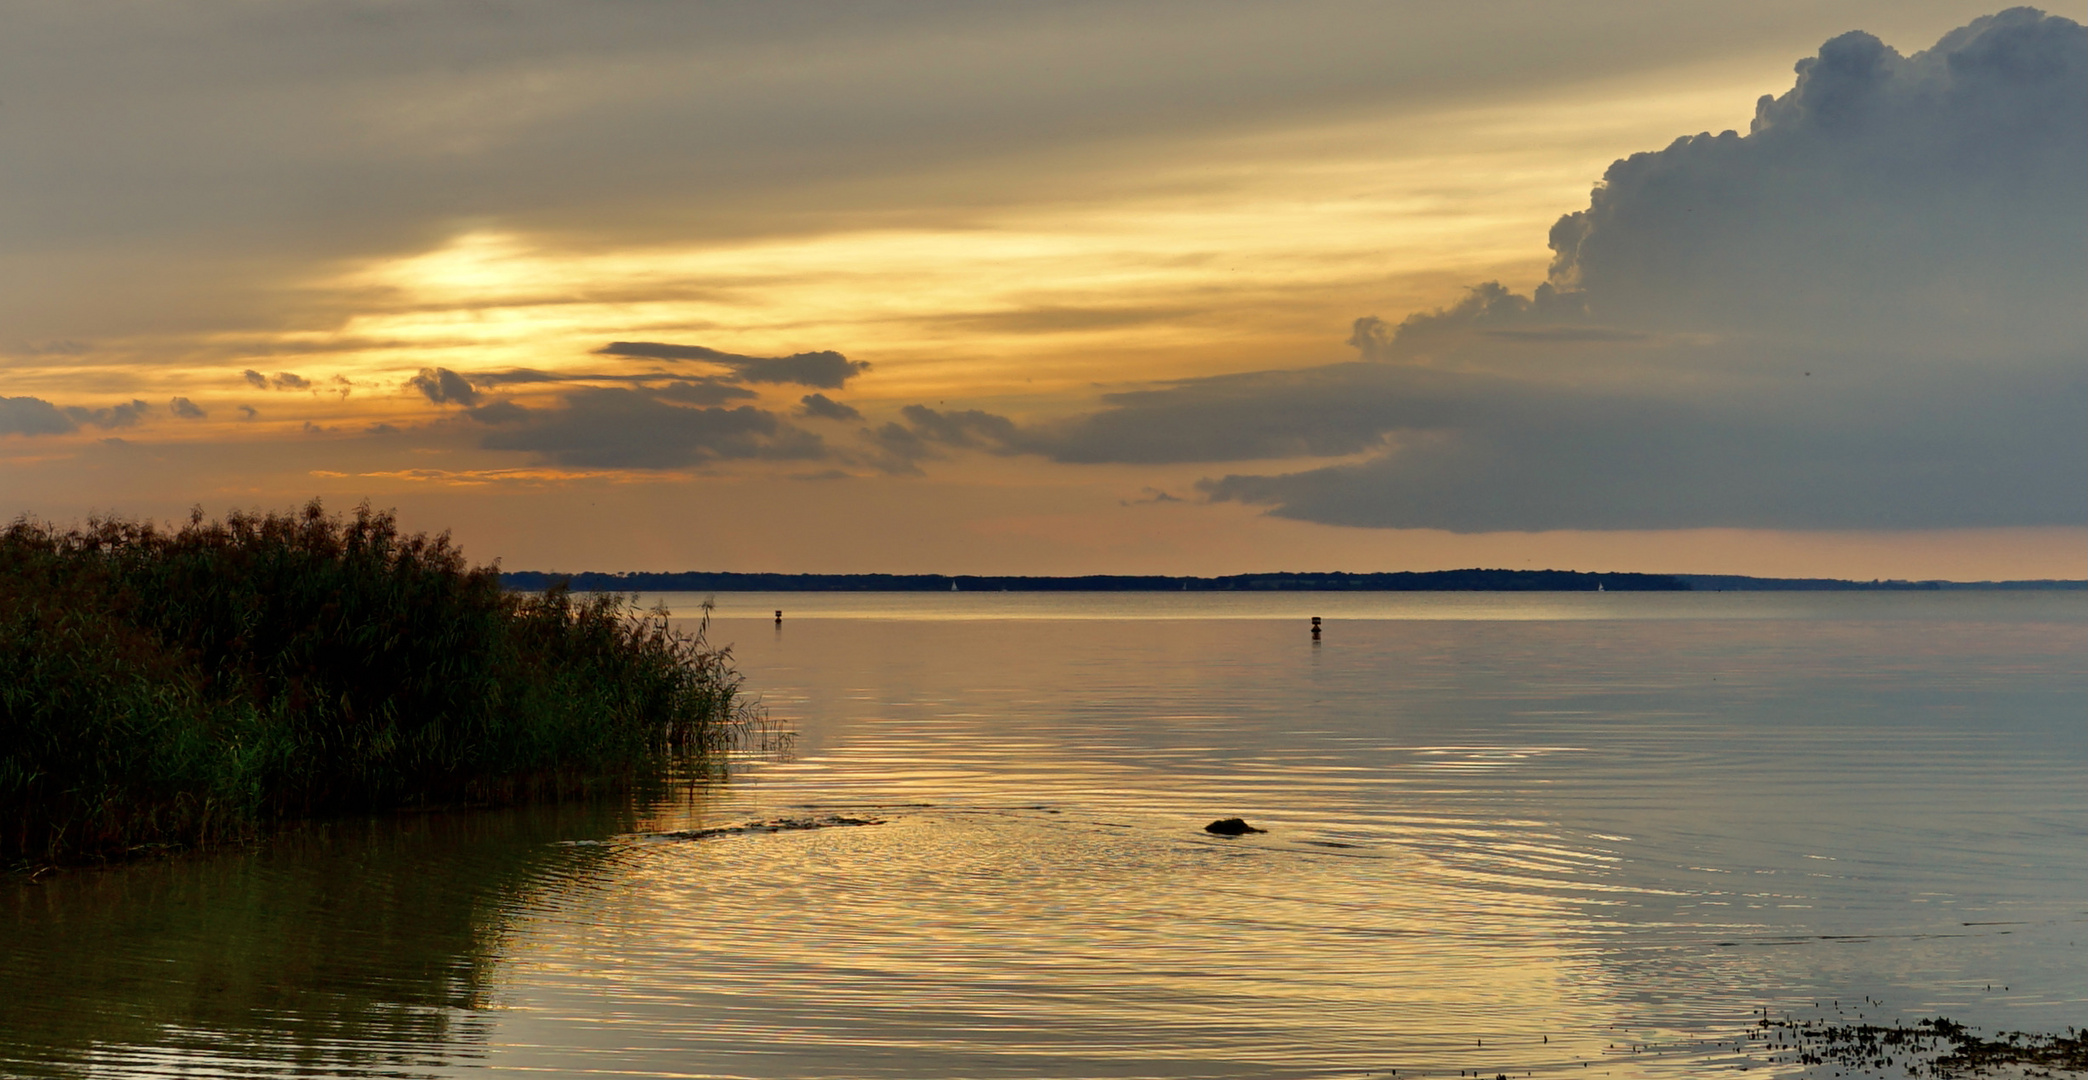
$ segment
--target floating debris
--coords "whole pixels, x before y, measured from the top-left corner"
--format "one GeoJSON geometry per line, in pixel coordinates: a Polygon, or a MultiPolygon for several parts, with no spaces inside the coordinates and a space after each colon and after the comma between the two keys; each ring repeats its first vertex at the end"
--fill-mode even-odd
{"type": "Polygon", "coordinates": [[[1235,817],[1214,821],[1204,827],[1204,831],[1218,835],[1235,836],[1253,833],[1263,833],[1267,831],[1249,825],[1241,818],[1235,817]]]}
{"type": "Polygon", "coordinates": [[[1894,1070],[1909,1075],[1926,1075],[1944,1079],[1992,1075],[1998,1069],[2019,1067],[2043,1072],[2029,1075],[2053,1075],[2055,1071],[2088,1075],[2088,1032],[2061,1034],[2001,1032],[1991,1039],[1981,1037],[1967,1026],[1943,1017],[1919,1020],[1911,1024],[1835,1024],[1822,1021],[1777,1020],[1766,1017],[1756,1022],[1751,1040],[1772,1052],[1771,1062],[1834,1066],[1852,1076],[1868,1071],[1894,1070]]]}
{"type": "MultiPolygon", "coordinates": [[[[1953,1080],[2000,1076],[2021,1077],[2088,1076],[2088,1030],[2067,1029],[2065,1035],[2004,1031],[1989,1040],[1969,1026],[1943,1017],[1919,1019],[1911,1023],[1836,1022],[1832,1019],[1778,1019],[1759,1009],[1761,1015],[1736,1037],[1664,1044],[1630,1044],[1628,1053],[1674,1054],[1687,1058],[1738,1056],[1728,1067],[1744,1070],[1752,1066],[1802,1070],[1798,1075],[1817,1077],[1872,1078],[1926,1077],[1953,1080]]],[[[1611,1044],[1611,1053],[1626,1053],[1627,1049],[1611,1044]]]]}
{"type": "Polygon", "coordinates": [[[649,834],[653,839],[694,840],[728,836],[796,831],[838,827],[883,825],[885,820],[832,815],[823,817],[779,818],[766,821],[653,834],[649,834]]]}
{"type": "MultiPolygon", "coordinates": [[[[1593,1060],[1540,1057],[1497,1072],[1495,1068],[1458,1068],[1457,1077],[1587,1076],[1586,1068],[1603,1064],[1601,1058],[1645,1055],[1696,1066],[1687,1075],[1768,1069],[1775,1076],[1852,1080],[1962,1080],[2088,1077],[2088,1029],[2067,1028],[2064,1034],[2003,1031],[1988,1039],[1969,1026],[1941,1017],[1905,1023],[1842,1023],[1830,1018],[1778,1019],[1761,1009],[1742,1031],[1728,1036],[1665,1042],[1613,1042],[1593,1060]]],[[[1448,1070],[1390,1070],[1393,1076],[1449,1076],[1448,1070]]],[[[1474,1045],[1494,1053],[1501,1050],[1480,1040],[1474,1045]]],[[[1535,1045],[1552,1048],[1548,1034],[1535,1045]]]]}

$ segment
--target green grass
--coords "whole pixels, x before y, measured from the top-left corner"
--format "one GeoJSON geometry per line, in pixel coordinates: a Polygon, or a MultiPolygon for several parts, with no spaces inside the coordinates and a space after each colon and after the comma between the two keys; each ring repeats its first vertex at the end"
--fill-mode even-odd
{"type": "Polygon", "coordinates": [[[670,626],[662,613],[639,613],[621,596],[505,593],[495,567],[471,567],[447,536],[401,535],[392,516],[361,507],[349,518],[327,515],[316,501],[296,513],[238,514],[210,523],[198,512],[180,529],[109,519],[66,531],[24,520],[0,532],[0,858],[12,863],[65,860],[243,838],[272,819],[457,801],[514,801],[654,775],[670,760],[713,749],[749,717],[728,652],[670,626]]]}

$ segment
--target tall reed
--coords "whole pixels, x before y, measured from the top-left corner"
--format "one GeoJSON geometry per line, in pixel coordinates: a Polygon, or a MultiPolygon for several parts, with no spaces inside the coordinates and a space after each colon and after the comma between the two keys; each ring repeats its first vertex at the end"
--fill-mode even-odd
{"type": "Polygon", "coordinates": [[[558,587],[537,596],[503,592],[496,567],[471,567],[447,536],[402,535],[392,515],[361,506],[350,517],[329,516],[316,500],[297,513],[233,514],[218,523],[195,513],[182,528],[108,519],[65,531],[22,519],[0,533],[0,857],[11,861],[60,859],[243,836],[268,819],[430,802],[521,799],[652,772],[677,753],[710,750],[748,715],[728,650],[707,645],[707,618],[690,634],[614,595],[578,597],[558,587]]]}

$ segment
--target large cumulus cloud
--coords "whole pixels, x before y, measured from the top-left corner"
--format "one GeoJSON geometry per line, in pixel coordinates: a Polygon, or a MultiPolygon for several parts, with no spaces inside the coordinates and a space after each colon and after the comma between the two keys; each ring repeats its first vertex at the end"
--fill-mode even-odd
{"type": "Polygon", "coordinates": [[[2088,520],[2088,325],[2083,252],[2088,250],[2088,32],[2072,21],[2016,8],[1953,31],[1930,50],[1905,58],[1866,33],[1844,34],[1798,65],[1795,87],[1759,103],[1749,133],[1702,134],[1613,164],[1585,208],[1553,227],[1551,279],[1526,296],[1489,282],[1455,305],[1392,323],[1365,317],[1352,328],[1360,363],[1192,380],[1110,395],[1090,413],[1047,424],[927,410],[880,434],[889,445],[966,446],[1073,462],[1242,462],[1310,457],[1342,459],[1300,471],[1216,476],[1200,485],[1207,497],[1264,506],[1274,514],[1324,523],[1469,531],[1688,527],[1863,528],[2075,524],[2088,520]]]}
{"type": "MultiPolygon", "coordinates": [[[[2070,21],[2019,8],[1977,20],[1910,58],[1863,31],[1841,34],[1799,65],[1792,90],[1759,100],[1749,133],[1702,134],[1612,164],[1585,210],[1563,217],[1551,231],[1553,286],[1581,290],[1596,318],[1700,328],[1839,330],[1861,320],[1875,333],[1899,328],[2037,331],[2078,307],[2088,215],[2082,212],[2081,179],[2088,170],[2088,30],[2070,21]]],[[[2076,332],[2083,323],[2076,317],[2057,320],[2076,332]]]]}

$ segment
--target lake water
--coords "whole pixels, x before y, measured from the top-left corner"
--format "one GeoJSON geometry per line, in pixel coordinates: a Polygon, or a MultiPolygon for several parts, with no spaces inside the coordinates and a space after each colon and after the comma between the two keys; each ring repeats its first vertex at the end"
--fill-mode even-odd
{"type": "MultiPolygon", "coordinates": [[[[2059,1030],[2088,1021],[2088,600],[2080,593],[1615,594],[789,594],[720,596],[713,640],[732,643],[751,690],[796,737],[789,753],[748,753],[721,783],[691,783],[651,803],[418,815],[302,827],[261,849],[0,882],[0,1073],[28,1075],[854,1077],[1684,1076],[1738,1068],[1820,1076],[1733,1039],[1758,1014],[1911,1020],[1940,1014],[1993,1029],[2059,1030]],[[662,832],[825,814],[884,824],[674,840],[662,832]],[[1225,839],[1200,827],[1234,815],[1268,832],[1225,839]]],[[[663,597],[681,615],[701,598],[663,597]]]]}

